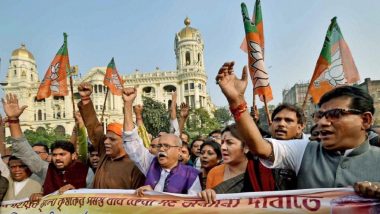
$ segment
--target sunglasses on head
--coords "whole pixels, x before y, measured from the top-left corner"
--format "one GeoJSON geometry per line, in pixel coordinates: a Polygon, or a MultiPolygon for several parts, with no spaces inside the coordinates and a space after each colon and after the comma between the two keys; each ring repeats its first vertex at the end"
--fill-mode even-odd
{"type": "Polygon", "coordinates": [[[342,116],[344,115],[353,114],[358,115],[364,113],[360,110],[356,109],[346,109],[334,108],[336,109],[332,109],[325,111],[319,111],[315,112],[312,116],[317,119],[322,119],[320,118],[324,117],[327,119],[338,119],[342,116]]]}

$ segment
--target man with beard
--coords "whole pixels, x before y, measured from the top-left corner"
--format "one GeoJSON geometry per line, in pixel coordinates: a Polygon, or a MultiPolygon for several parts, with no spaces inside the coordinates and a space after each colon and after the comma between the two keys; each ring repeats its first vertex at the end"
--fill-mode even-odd
{"type": "Polygon", "coordinates": [[[189,194],[193,195],[201,191],[201,187],[199,177],[199,172],[190,166],[184,165],[179,162],[179,156],[181,152],[182,143],[179,137],[173,134],[165,134],[160,137],[157,146],[159,151],[157,156],[152,155],[144,146],[142,140],[138,135],[133,123],[132,110],[132,105],[137,95],[137,92],[135,88],[127,88],[123,90],[124,110],[124,133],[123,137],[125,150],[126,150],[130,158],[134,161],[141,171],[145,174],[147,178],[144,186],[136,190],[136,194],[139,196],[144,196],[144,191],[151,190],[175,193],[189,194]]]}
{"type": "Polygon", "coordinates": [[[4,111],[8,118],[8,121],[11,134],[11,139],[14,155],[22,160],[22,162],[26,164],[32,172],[40,175],[41,180],[44,181],[43,188],[43,193],[39,193],[31,195],[31,200],[39,200],[44,195],[49,194],[57,190],[61,193],[67,190],[77,188],[82,188],[86,187],[86,179],[88,168],[83,164],[75,160],[76,158],[74,146],[68,141],[57,141],[51,145],[52,155],[52,164],[44,161],[34,152],[21,130],[19,117],[28,106],[22,106],[20,109],[16,95],[10,94],[6,94],[6,100],[2,99],[3,107],[4,111]]]}
{"type": "Polygon", "coordinates": [[[89,137],[94,147],[98,152],[100,159],[96,171],[94,179],[93,188],[100,189],[136,189],[144,184],[145,178],[144,176],[132,161],[130,160],[123,147],[122,132],[123,127],[122,124],[113,122],[108,124],[106,134],[104,136],[102,124],[98,121],[94,107],[90,97],[92,93],[92,85],[88,83],[81,83],[78,87],[79,95],[80,93],[81,100],[78,104],[79,109],[83,119],[89,137]]]}

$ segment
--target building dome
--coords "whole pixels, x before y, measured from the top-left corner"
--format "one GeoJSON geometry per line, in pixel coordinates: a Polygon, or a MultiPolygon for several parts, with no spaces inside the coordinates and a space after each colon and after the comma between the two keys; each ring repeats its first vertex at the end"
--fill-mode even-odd
{"type": "Polygon", "coordinates": [[[34,61],[35,60],[33,54],[29,52],[26,48],[25,44],[21,44],[21,47],[17,49],[12,52],[12,58],[15,57],[17,57],[29,59],[34,61]]]}
{"type": "Polygon", "coordinates": [[[194,39],[196,34],[198,33],[198,30],[189,26],[191,22],[189,18],[187,16],[185,20],[184,19],[184,24],[187,26],[181,30],[178,34],[181,40],[186,39],[194,39]]]}

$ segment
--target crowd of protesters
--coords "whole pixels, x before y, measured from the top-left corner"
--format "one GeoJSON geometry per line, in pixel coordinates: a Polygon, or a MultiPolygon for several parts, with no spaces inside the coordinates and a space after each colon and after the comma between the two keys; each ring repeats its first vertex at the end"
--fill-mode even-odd
{"type": "Polygon", "coordinates": [[[216,80],[227,100],[235,122],[219,130],[214,130],[205,137],[197,137],[193,139],[185,132],[185,126],[189,113],[189,107],[182,102],[177,119],[177,94],[173,92],[170,110],[170,121],[171,127],[169,133],[162,132],[152,137],[144,125],[143,106],[133,105],[138,91],[134,88],[124,88],[122,93],[124,118],[123,124],[114,122],[107,125],[106,130],[98,119],[91,99],[92,87],[89,83],[81,83],[78,88],[81,100],[78,104],[79,110],[75,115],[76,125],[70,140],[51,142],[50,150],[43,142],[28,142],[21,129],[19,118],[27,106],[20,106],[17,97],[12,94],[7,94],[2,101],[6,119],[0,123],[8,123],[12,151],[9,156],[3,153],[0,162],[0,200],[17,200],[25,198],[36,201],[51,193],[61,194],[68,190],[84,188],[107,189],[135,189],[138,196],[144,196],[147,191],[153,191],[187,194],[202,197],[208,204],[216,200],[216,194],[318,188],[343,187],[353,186],[358,194],[368,197],[380,197],[380,165],[374,164],[380,161],[378,129],[373,129],[374,104],[372,97],[366,92],[353,86],[344,86],[333,89],[322,97],[313,116],[315,122],[310,135],[303,132],[306,120],[302,110],[296,106],[284,103],[276,107],[271,116],[273,122],[267,131],[262,130],[254,112],[250,115],[244,95],[247,85],[247,71],[244,67],[241,80],[235,74],[233,62],[227,62],[220,68],[216,80]]]}

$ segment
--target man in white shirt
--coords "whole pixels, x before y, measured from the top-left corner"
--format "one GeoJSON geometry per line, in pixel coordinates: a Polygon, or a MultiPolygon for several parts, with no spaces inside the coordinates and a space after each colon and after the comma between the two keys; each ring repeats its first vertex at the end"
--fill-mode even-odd
{"type": "Polygon", "coordinates": [[[297,189],[308,188],[341,187],[352,185],[357,181],[368,180],[380,180],[380,166],[376,163],[380,162],[380,149],[369,145],[366,131],[372,126],[374,109],[373,99],[368,93],[361,89],[349,86],[342,86],[334,89],[323,96],[318,105],[320,109],[316,112],[315,117],[321,142],[310,142],[306,139],[285,141],[270,139],[264,139],[247,111],[244,95],[247,84],[247,67],[243,69],[242,79],[238,79],[233,71],[234,62],[227,62],[220,69],[216,79],[219,85],[227,99],[239,130],[252,152],[261,158],[263,163],[268,167],[293,169],[297,174],[297,189]]]}

